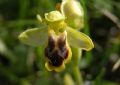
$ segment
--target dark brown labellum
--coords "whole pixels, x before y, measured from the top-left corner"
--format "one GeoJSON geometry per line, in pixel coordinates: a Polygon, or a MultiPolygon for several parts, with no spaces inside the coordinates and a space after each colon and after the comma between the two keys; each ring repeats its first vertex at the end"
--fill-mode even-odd
{"type": "Polygon", "coordinates": [[[45,49],[45,56],[50,60],[49,63],[50,64],[53,66],[57,67],[61,65],[64,61],[64,58],[65,60],[68,56],[69,51],[67,47],[66,38],[67,37],[59,37],[56,41],[51,35],[48,40],[48,44],[46,48],[45,49]]]}

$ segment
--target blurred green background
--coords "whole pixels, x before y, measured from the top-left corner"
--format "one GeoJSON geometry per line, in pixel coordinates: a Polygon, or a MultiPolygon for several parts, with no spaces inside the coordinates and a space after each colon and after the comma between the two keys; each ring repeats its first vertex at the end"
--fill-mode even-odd
{"type": "MultiPolygon", "coordinates": [[[[36,14],[41,14],[39,15],[44,16],[44,13],[49,12],[55,10],[55,6],[56,4],[61,2],[61,0],[0,0],[0,85],[63,85],[64,81],[63,78],[65,73],[67,72],[71,73],[71,69],[66,67],[66,71],[58,73],[52,72],[48,72],[44,67],[43,51],[43,47],[32,48],[32,47],[23,44],[19,42],[18,37],[19,34],[25,30],[34,27],[40,27],[41,25],[36,19],[36,14]]],[[[93,50],[89,52],[84,52],[83,50],[83,55],[81,60],[80,61],[79,65],[83,80],[84,84],[82,85],[120,85],[120,0],[80,0],[81,3],[85,12],[85,26],[83,30],[81,31],[83,32],[90,36],[94,42],[95,46],[93,50]]],[[[74,81],[74,76],[73,79],[74,81]]]]}

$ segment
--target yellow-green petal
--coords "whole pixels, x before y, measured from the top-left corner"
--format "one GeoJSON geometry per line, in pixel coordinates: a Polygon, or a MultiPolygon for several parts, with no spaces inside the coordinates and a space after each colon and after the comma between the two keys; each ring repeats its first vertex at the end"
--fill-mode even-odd
{"type": "Polygon", "coordinates": [[[76,30],[69,27],[67,27],[67,30],[66,28],[68,35],[68,43],[72,46],[83,49],[88,51],[92,49],[94,46],[94,45],[91,39],[89,38],[91,37],[89,37],[85,34],[76,30]]]}
{"type": "Polygon", "coordinates": [[[45,13],[45,17],[46,21],[52,22],[61,21],[65,19],[65,17],[58,11],[52,11],[48,13],[45,13]]]}
{"type": "Polygon", "coordinates": [[[33,46],[44,45],[47,39],[47,34],[48,36],[47,32],[47,28],[45,27],[41,28],[35,28],[29,29],[23,32],[19,35],[19,39],[22,43],[33,46]]]}

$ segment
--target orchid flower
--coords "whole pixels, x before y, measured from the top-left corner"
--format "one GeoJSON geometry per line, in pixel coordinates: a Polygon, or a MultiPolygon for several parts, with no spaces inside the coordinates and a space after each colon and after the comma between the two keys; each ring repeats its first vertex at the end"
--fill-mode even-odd
{"type": "Polygon", "coordinates": [[[45,66],[48,71],[52,71],[53,70],[59,72],[65,69],[65,64],[69,62],[71,59],[72,54],[70,45],[71,46],[78,48],[80,48],[87,51],[91,50],[94,46],[93,42],[92,41],[88,36],[83,33],[76,30],[70,27],[65,21],[66,20],[65,16],[58,11],[52,11],[48,13],[45,13],[45,18],[43,20],[39,17],[38,19],[44,23],[45,25],[44,27],[38,28],[34,28],[26,30],[19,35],[19,40],[23,43],[32,46],[44,46],[44,56],[46,60],[45,66]]]}

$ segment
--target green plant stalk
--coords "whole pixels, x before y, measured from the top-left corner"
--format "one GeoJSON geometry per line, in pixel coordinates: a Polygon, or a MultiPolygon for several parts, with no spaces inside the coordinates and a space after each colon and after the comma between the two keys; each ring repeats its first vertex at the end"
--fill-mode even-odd
{"type": "MultiPolygon", "coordinates": [[[[29,0],[19,0],[19,15],[18,16],[19,20],[25,19],[26,15],[27,15],[27,11],[29,8],[29,0]]],[[[19,22],[19,25],[16,27],[19,29],[23,28],[23,22],[19,22]]]]}
{"type": "Polygon", "coordinates": [[[73,67],[72,65],[73,73],[74,77],[76,81],[76,84],[78,85],[82,84],[83,80],[82,82],[82,76],[80,72],[79,66],[79,62],[81,57],[82,51],[81,49],[72,47],[72,51],[73,59],[73,67]]]}
{"type": "Polygon", "coordinates": [[[19,7],[20,7],[19,10],[20,10],[19,13],[19,18],[22,19],[26,17],[27,12],[29,5],[29,0],[20,0],[19,4],[20,2],[19,7]]]}
{"type": "Polygon", "coordinates": [[[79,70],[79,67],[78,66],[74,66],[73,69],[73,73],[76,81],[76,85],[81,85],[83,81],[82,80],[82,76],[79,70]]]}
{"type": "Polygon", "coordinates": [[[81,58],[82,54],[82,49],[73,47],[71,47],[72,49],[73,61],[74,65],[77,66],[79,65],[79,62],[81,58]]]}

